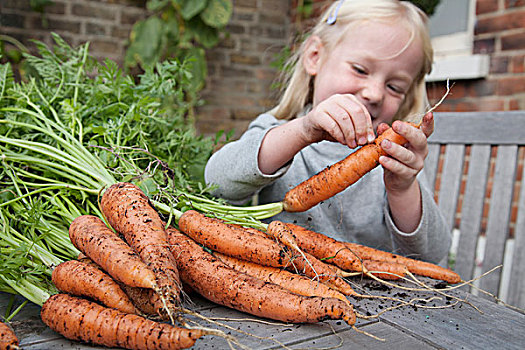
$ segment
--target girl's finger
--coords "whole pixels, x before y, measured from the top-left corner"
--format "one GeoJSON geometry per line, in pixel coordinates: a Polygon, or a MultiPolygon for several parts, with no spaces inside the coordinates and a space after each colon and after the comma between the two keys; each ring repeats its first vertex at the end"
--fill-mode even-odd
{"type": "Polygon", "coordinates": [[[422,120],[420,128],[423,132],[425,134],[426,138],[430,137],[434,130],[434,122],[433,113],[429,112],[424,115],[424,116],[422,120]]]}
{"type": "Polygon", "coordinates": [[[375,139],[375,135],[374,135],[371,117],[367,109],[355,96],[350,94],[342,95],[343,98],[341,102],[344,108],[350,112],[351,118],[352,123],[355,130],[355,137],[358,144],[361,145],[371,142],[375,139]]]}

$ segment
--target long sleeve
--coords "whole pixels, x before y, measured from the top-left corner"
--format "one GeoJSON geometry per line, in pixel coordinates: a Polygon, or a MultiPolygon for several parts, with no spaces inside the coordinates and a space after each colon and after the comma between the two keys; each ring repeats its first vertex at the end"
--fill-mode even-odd
{"type": "Polygon", "coordinates": [[[270,175],[263,174],[259,169],[257,160],[259,148],[264,137],[270,129],[283,123],[283,121],[279,121],[269,114],[262,114],[249,125],[249,127],[239,140],[227,144],[218,151],[212,155],[205,168],[205,180],[207,184],[212,184],[218,186],[213,194],[219,197],[227,199],[233,202],[241,203],[249,198],[263,188],[283,175],[289,167],[288,165],[280,169],[275,173],[270,175]]]}
{"type": "MultiPolygon", "coordinates": [[[[405,233],[398,230],[390,216],[383,179],[383,169],[379,165],[347,189],[304,212],[294,213],[283,212],[269,219],[295,223],[312,230],[323,233],[335,239],[359,243],[372,247],[436,263],[441,261],[447,254],[451,240],[451,232],[433,199],[431,191],[422,172],[418,175],[422,198],[422,218],[416,230],[410,233],[405,233]]],[[[248,199],[255,193],[259,193],[259,203],[264,204],[282,201],[286,192],[301,182],[309,178],[328,166],[333,164],[346,157],[355,150],[335,142],[323,141],[306,147],[295,156],[292,162],[271,175],[264,175],[259,170],[257,162],[258,150],[267,131],[283,122],[268,114],[263,114],[253,121],[240,139],[226,145],[213,155],[206,166],[205,175],[207,183],[217,185],[214,195],[224,198],[235,204],[239,204],[248,199]]]]}

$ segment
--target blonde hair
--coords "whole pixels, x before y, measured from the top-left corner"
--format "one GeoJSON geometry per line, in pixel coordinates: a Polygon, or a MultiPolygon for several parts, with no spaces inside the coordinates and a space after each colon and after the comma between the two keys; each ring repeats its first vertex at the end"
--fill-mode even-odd
{"type": "MultiPolygon", "coordinates": [[[[347,31],[351,29],[352,25],[364,21],[374,20],[392,23],[403,23],[411,33],[411,38],[407,45],[417,38],[422,44],[424,59],[421,69],[408,91],[404,100],[394,118],[406,120],[410,116],[421,113],[426,106],[426,93],[424,77],[430,72],[433,59],[433,52],[427,26],[428,19],[425,13],[408,1],[390,0],[347,0],[343,2],[336,1],[326,10],[317,23],[308,33],[309,36],[314,35],[318,37],[329,52],[341,41],[347,31]],[[335,23],[329,25],[326,20],[334,14],[339,4],[335,23]]],[[[307,73],[302,63],[303,55],[307,41],[306,39],[288,61],[281,77],[281,85],[284,90],[279,103],[271,112],[279,119],[292,119],[302,112],[306,106],[312,102],[313,88],[313,77],[307,73]]]]}

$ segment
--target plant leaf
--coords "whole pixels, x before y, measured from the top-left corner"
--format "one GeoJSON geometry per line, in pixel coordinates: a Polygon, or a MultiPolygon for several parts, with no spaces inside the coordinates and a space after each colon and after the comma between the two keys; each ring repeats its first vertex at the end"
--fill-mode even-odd
{"type": "Polygon", "coordinates": [[[231,17],[233,7],[230,0],[209,0],[208,6],[206,8],[200,15],[203,21],[208,25],[217,28],[221,28],[225,26],[229,21],[231,17]]]}

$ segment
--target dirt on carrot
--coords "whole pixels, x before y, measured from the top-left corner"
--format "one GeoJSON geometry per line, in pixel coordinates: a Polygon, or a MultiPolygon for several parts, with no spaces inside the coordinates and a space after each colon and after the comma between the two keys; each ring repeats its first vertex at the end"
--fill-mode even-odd
{"type": "Polygon", "coordinates": [[[141,259],[128,244],[118,237],[100,218],[90,215],[84,215],[76,218],[71,224],[69,230],[70,239],[74,246],[98,265],[111,276],[116,280],[133,287],[150,288],[156,288],[155,276],[153,272],[141,259]]]}
{"type": "Polygon", "coordinates": [[[213,256],[217,258],[222,262],[234,269],[264,281],[278,285],[294,293],[305,296],[315,296],[340,299],[346,303],[350,303],[346,296],[322,283],[312,280],[306,277],[289,272],[278,268],[265,266],[231,257],[214,251],[213,256]]]}
{"type": "Polygon", "coordinates": [[[375,139],[374,143],[365,145],[344,159],[326,168],[317,174],[304,181],[286,193],[283,202],[283,207],[285,211],[292,212],[301,212],[309,209],[321,202],[337,194],[356,182],[364,175],[379,165],[379,157],[386,154],[380,145],[384,138],[398,144],[406,144],[406,139],[389,128],[375,139]]]}
{"type": "Polygon", "coordinates": [[[130,183],[118,183],[113,185],[104,192],[101,202],[101,209],[109,224],[118,232],[123,235],[126,241],[154,273],[156,277],[156,283],[157,289],[168,304],[169,309],[175,309],[180,305],[182,289],[176,262],[168,246],[167,234],[164,228],[164,224],[148,198],[138,187],[130,183]]]}
{"type": "Polygon", "coordinates": [[[75,260],[71,260],[62,263],[53,269],[52,276],[52,281],[57,288],[63,292],[78,296],[88,297],[97,301],[108,307],[113,308],[125,313],[138,313],[132,302],[116,282],[109,276],[100,269],[82,261],[75,260]]]}
{"type": "Polygon", "coordinates": [[[181,215],[178,223],[181,230],[197,242],[215,251],[240,259],[257,263],[261,265],[288,269],[293,272],[302,274],[316,281],[322,282],[346,295],[351,295],[355,293],[347,282],[335,275],[331,269],[312,255],[307,253],[303,256],[280,244],[263,233],[259,234],[235,225],[230,225],[219,219],[211,218],[192,210],[188,210],[181,215]]]}
{"type": "Polygon", "coordinates": [[[314,323],[326,319],[341,319],[351,325],[355,324],[355,315],[350,305],[338,299],[318,297],[307,297],[293,293],[275,284],[266,282],[235,270],[229,267],[207,252],[190,238],[173,228],[168,228],[168,232],[171,246],[175,250],[182,280],[204,297],[216,303],[257,316],[286,322],[303,323],[314,323]]]}
{"type": "MultiPolygon", "coordinates": [[[[352,271],[364,273],[368,273],[367,265],[363,263],[363,260],[343,243],[325,235],[314,231],[308,230],[298,225],[288,223],[287,225],[293,232],[297,243],[301,249],[311,254],[319,259],[335,265],[345,271],[352,271]]],[[[385,270],[373,270],[377,272],[386,272],[380,275],[386,279],[395,280],[400,278],[405,275],[405,268],[400,264],[385,265],[381,267],[385,270]]]]}
{"type": "Polygon", "coordinates": [[[363,259],[371,259],[385,262],[401,264],[407,268],[411,273],[432,278],[438,280],[442,280],[452,284],[460,283],[462,280],[458,274],[451,270],[431,263],[402,256],[361,245],[354,243],[345,242],[345,245],[354,253],[363,259]]]}
{"type": "Polygon", "coordinates": [[[88,300],[64,294],[55,294],[44,303],[41,310],[41,318],[45,324],[68,339],[110,347],[119,347],[127,349],[146,349],[150,350],[183,349],[193,346],[198,338],[204,335],[205,331],[197,329],[187,329],[149,320],[137,315],[125,314],[114,309],[104,307],[88,300]]]}
{"type": "Polygon", "coordinates": [[[16,335],[12,329],[5,323],[0,321],[0,350],[16,350],[20,349],[19,346],[19,341],[16,335]]]}

